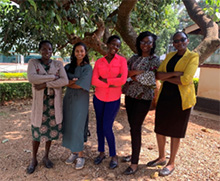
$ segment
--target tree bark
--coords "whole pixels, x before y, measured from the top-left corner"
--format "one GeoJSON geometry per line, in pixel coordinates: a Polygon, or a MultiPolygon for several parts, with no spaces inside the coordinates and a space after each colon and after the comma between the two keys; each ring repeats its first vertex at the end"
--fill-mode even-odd
{"type": "Polygon", "coordinates": [[[118,9],[118,17],[116,25],[116,29],[120,34],[123,39],[131,49],[134,52],[136,52],[136,46],[135,46],[137,34],[134,29],[130,22],[130,14],[134,7],[137,2],[137,0],[123,0],[118,9]]]}
{"type": "Polygon", "coordinates": [[[209,18],[203,11],[196,2],[195,0],[182,0],[184,4],[191,19],[201,28],[204,38],[202,42],[193,50],[198,53],[199,53],[200,57],[200,64],[204,63],[205,60],[210,56],[220,47],[219,30],[218,25],[209,18]]]}

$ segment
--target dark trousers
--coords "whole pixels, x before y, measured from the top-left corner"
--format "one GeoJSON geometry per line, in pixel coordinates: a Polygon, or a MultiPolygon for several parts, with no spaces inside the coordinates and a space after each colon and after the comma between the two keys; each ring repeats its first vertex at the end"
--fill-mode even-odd
{"type": "Polygon", "coordinates": [[[115,140],[114,134],[112,129],[114,120],[117,114],[120,107],[120,99],[110,102],[104,102],[100,100],[94,95],[93,102],[96,115],[97,127],[98,147],[98,151],[100,152],[104,152],[105,150],[105,138],[106,138],[109,148],[109,153],[111,157],[115,156],[116,155],[115,140]]]}
{"type": "Polygon", "coordinates": [[[132,154],[131,163],[134,164],[138,164],[140,151],[141,147],[141,130],[143,122],[150,108],[151,102],[151,100],[145,100],[141,99],[141,100],[129,97],[130,96],[126,96],[125,99],[126,110],[129,124],[130,126],[131,141],[132,147],[132,154]]]}

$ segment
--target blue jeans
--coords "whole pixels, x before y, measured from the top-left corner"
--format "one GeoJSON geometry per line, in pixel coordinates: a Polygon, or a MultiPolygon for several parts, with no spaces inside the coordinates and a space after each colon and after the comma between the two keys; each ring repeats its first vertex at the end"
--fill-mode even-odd
{"type": "Polygon", "coordinates": [[[100,100],[94,95],[93,100],[94,107],[96,115],[97,127],[98,147],[98,151],[100,152],[104,152],[105,150],[105,136],[109,147],[109,153],[111,157],[115,156],[116,155],[115,140],[114,134],[112,129],[114,120],[117,114],[120,107],[120,99],[110,102],[104,102],[100,100]]]}

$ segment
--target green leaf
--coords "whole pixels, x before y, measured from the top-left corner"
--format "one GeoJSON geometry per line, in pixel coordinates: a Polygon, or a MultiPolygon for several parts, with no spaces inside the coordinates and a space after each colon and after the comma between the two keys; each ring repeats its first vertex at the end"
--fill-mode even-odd
{"type": "Polygon", "coordinates": [[[56,13],[56,17],[58,21],[60,26],[61,26],[62,23],[61,20],[60,16],[57,14],[56,13]]]}
{"type": "Polygon", "coordinates": [[[33,6],[35,11],[37,11],[37,7],[35,2],[33,1],[35,0],[28,0],[31,5],[33,6]]]}

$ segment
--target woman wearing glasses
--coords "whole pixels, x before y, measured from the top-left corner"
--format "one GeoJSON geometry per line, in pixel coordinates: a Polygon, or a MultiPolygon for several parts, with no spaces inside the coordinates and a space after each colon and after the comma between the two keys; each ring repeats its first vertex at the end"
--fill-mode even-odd
{"type": "Polygon", "coordinates": [[[155,129],[157,140],[159,152],[159,157],[155,160],[149,162],[146,166],[153,167],[159,165],[166,165],[159,173],[160,176],[166,176],[172,173],[174,169],[174,163],[180,142],[180,138],[184,138],[190,114],[191,107],[195,105],[196,101],[195,91],[193,81],[193,77],[197,69],[199,61],[199,56],[198,54],[187,49],[187,46],[189,42],[187,35],[183,32],[176,32],[173,37],[173,45],[177,50],[176,52],[172,52],[167,54],[166,58],[162,63],[157,71],[156,78],[162,81],[161,87],[159,93],[158,101],[156,110],[155,121],[155,129]],[[171,153],[170,158],[167,164],[166,163],[165,150],[166,136],[171,137],[171,146],[170,144],[171,153]]]}
{"type": "Polygon", "coordinates": [[[124,157],[122,161],[131,161],[131,165],[124,171],[124,174],[127,175],[133,174],[137,171],[140,151],[141,147],[141,128],[144,120],[149,110],[154,94],[154,89],[156,84],[155,79],[155,73],[160,64],[159,57],[154,54],[156,45],[155,40],[156,42],[157,36],[148,31],[140,33],[136,40],[136,46],[138,54],[131,57],[128,61],[128,78],[126,83],[123,88],[123,92],[125,95],[125,101],[126,109],[128,120],[130,127],[131,140],[132,148],[132,155],[130,156],[124,157]]]}

